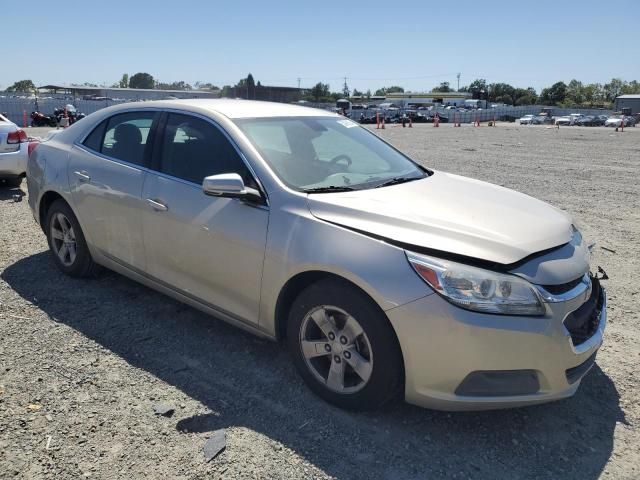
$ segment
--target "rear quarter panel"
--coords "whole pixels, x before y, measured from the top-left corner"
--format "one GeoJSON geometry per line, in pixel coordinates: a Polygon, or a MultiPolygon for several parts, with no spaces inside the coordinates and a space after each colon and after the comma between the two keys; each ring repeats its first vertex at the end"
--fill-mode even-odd
{"type": "Polygon", "coordinates": [[[39,223],[39,208],[42,197],[46,192],[53,191],[60,195],[73,207],[69,186],[67,171],[69,156],[69,147],[68,145],[52,140],[39,145],[32,154],[27,163],[27,182],[29,193],[29,204],[35,219],[39,223]]]}

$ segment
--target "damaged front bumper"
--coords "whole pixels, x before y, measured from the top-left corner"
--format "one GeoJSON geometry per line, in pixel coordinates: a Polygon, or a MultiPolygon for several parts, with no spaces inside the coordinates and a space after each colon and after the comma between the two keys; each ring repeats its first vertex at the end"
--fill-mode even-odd
{"type": "Polygon", "coordinates": [[[546,315],[538,317],[525,317],[484,314],[457,308],[436,293],[391,310],[387,314],[398,336],[405,362],[405,397],[408,402],[428,408],[447,410],[474,410],[513,407],[547,402],[571,396],[576,392],[582,378],[594,363],[596,353],[602,343],[606,320],[606,291],[600,287],[598,278],[592,278],[591,288],[572,298],[564,297],[559,301],[545,301],[546,315]]]}

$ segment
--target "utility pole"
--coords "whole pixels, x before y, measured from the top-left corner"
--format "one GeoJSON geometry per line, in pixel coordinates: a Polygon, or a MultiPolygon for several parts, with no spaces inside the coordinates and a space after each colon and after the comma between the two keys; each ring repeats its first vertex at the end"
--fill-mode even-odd
{"type": "Polygon", "coordinates": [[[347,78],[345,75],[344,79],[343,92],[344,96],[348,98],[349,96],[349,89],[347,83],[347,78]]]}
{"type": "Polygon", "coordinates": [[[461,73],[457,73],[457,91],[460,91],[460,79],[461,73]]]}
{"type": "Polygon", "coordinates": [[[301,82],[301,78],[299,76],[297,79],[298,89],[300,89],[301,82]]]}

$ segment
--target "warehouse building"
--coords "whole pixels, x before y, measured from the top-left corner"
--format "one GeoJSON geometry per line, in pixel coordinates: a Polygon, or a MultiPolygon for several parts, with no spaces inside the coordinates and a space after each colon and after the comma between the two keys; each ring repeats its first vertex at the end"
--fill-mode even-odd
{"type": "Polygon", "coordinates": [[[157,100],[181,98],[181,99],[196,98],[217,98],[221,95],[219,90],[214,91],[206,90],[171,90],[149,89],[124,88],[104,87],[75,86],[53,85],[45,85],[37,88],[41,91],[45,90],[53,94],[61,93],[66,95],[88,100],[110,98],[108,99],[129,100],[157,100]]]}
{"type": "Polygon", "coordinates": [[[396,92],[386,94],[386,101],[405,106],[428,106],[438,104],[449,106],[465,106],[465,100],[472,100],[472,94],[468,92],[396,92]]]}
{"type": "Polygon", "coordinates": [[[640,113],[640,94],[628,94],[619,96],[615,100],[615,111],[622,112],[626,108],[631,110],[627,113],[633,114],[640,113]]]}

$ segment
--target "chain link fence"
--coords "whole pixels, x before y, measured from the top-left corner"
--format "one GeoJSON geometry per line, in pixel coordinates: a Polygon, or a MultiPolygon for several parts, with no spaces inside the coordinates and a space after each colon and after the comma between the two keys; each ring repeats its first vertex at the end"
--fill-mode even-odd
{"type": "MultiPolygon", "coordinates": [[[[90,114],[108,106],[129,102],[142,101],[130,99],[114,99],[106,97],[94,99],[85,99],[59,94],[55,94],[38,97],[32,96],[20,95],[10,92],[0,92],[0,112],[16,124],[22,126],[29,126],[31,122],[31,112],[38,111],[46,115],[52,115],[55,108],[63,108],[68,104],[73,105],[78,113],[90,114]]],[[[514,121],[525,115],[537,115],[545,108],[552,108],[552,116],[560,116],[575,113],[586,115],[611,115],[613,111],[600,109],[548,107],[539,105],[527,106],[506,106],[488,109],[459,111],[455,109],[448,109],[444,106],[434,107],[430,110],[417,110],[427,116],[431,116],[437,112],[441,118],[445,118],[450,122],[468,123],[494,121],[514,121]]],[[[362,110],[354,110],[349,114],[352,119],[358,121],[362,115],[367,118],[375,117],[377,112],[385,117],[400,116],[408,110],[416,111],[407,107],[396,109],[386,109],[370,108],[362,110]]],[[[317,104],[307,103],[306,105],[318,108],[331,110],[335,108],[335,104],[317,104]]]]}
{"type": "Polygon", "coordinates": [[[0,92],[0,112],[10,120],[20,126],[28,126],[32,123],[30,116],[32,112],[37,111],[47,115],[52,115],[55,108],[63,108],[69,104],[73,105],[78,113],[90,114],[101,109],[112,105],[124,103],[132,100],[104,98],[92,100],[83,99],[62,95],[48,95],[44,97],[26,96],[22,96],[7,92],[0,92]]]}

